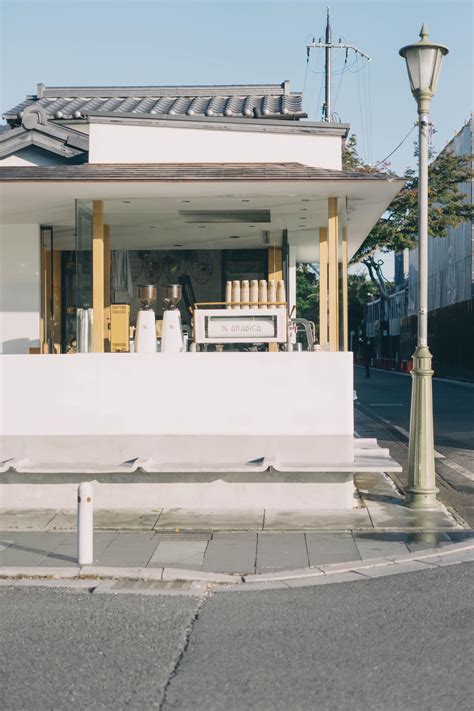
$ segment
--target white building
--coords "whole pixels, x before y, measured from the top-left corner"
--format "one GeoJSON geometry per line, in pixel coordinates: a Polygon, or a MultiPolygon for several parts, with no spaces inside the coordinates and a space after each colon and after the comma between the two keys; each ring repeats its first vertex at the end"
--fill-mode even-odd
{"type": "Polygon", "coordinates": [[[353,505],[353,471],[386,470],[395,465],[368,441],[354,445],[352,356],[347,343],[347,263],[399,189],[401,181],[384,175],[345,173],[341,168],[341,148],[349,130],[346,124],[304,122],[300,95],[281,85],[190,87],[44,87],[5,115],[8,125],[0,134],[1,235],[0,368],[2,392],[0,467],[6,472],[2,494],[7,505],[65,505],[79,479],[116,474],[115,483],[98,485],[98,505],[245,508],[347,508],[353,505]],[[185,352],[131,352],[139,311],[138,286],[146,284],[159,289],[152,349],[171,331],[161,303],[165,284],[183,284],[182,321],[191,347],[185,352]],[[320,350],[312,349],[311,332],[299,352],[294,331],[308,325],[295,323],[296,263],[312,261],[320,263],[320,311],[314,317],[320,350]],[[247,295],[246,286],[257,280],[269,291],[247,295]],[[261,336],[257,343],[244,334],[257,328],[261,336]],[[135,485],[117,483],[135,472],[135,485]],[[280,281],[279,299],[271,289],[280,281]],[[231,297],[226,283],[235,283],[231,297]]]}

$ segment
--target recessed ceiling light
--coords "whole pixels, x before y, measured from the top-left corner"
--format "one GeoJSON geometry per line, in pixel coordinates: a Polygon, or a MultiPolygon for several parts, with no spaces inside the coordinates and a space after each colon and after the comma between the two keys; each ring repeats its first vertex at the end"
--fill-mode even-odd
{"type": "Polygon", "coordinates": [[[199,225],[197,226],[201,229],[205,229],[205,225],[199,225]]]}
{"type": "Polygon", "coordinates": [[[184,245],[180,244],[174,244],[173,247],[181,247],[184,245]]]}
{"type": "Polygon", "coordinates": [[[248,199],[242,199],[242,202],[244,203],[248,203],[251,201],[248,199]]]}
{"type": "Polygon", "coordinates": [[[300,216],[300,219],[303,220],[307,220],[308,218],[304,216],[300,216]]]}
{"type": "Polygon", "coordinates": [[[300,208],[301,211],[307,211],[307,208],[300,208]]]}
{"type": "Polygon", "coordinates": [[[304,228],[306,226],[304,225],[299,225],[300,228],[304,228]]]}
{"type": "Polygon", "coordinates": [[[129,200],[125,200],[124,199],[123,204],[130,204],[131,201],[129,200]]]}
{"type": "Polygon", "coordinates": [[[228,238],[233,239],[237,239],[241,237],[238,235],[232,235],[228,238]]]}
{"type": "Polygon", "coordinates": [[[190,203],[190,200],[183,200],[180,202],[185,203],[190,203]]]}
{"type": "Polygon", "coordinates": [[[302,199],[302,202],[309,202],[309,199],[302,199]]]}
{"type": "Polygon", "coordinates": [[[255,228],[255,225],[249,225],[249,228],[255,228]]]}

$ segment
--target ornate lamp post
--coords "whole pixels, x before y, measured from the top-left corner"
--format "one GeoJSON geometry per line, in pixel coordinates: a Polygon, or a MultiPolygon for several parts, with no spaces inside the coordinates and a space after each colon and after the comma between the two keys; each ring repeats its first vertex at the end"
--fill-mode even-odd
{"type": "Polygon", "coordinates": [[[448,52],[448,47],[430,42],[428,38],[428,29],[424,23],[420,33],[421,40],[417,43],[403,47],[399,53],[405,58],[412,92],[418,106],[419,146],[418,225],[418,268],[419,272],[418,299],[417,346],[413,359],[411,411],[410,420],[408,485],[407,492],[407,505],[413,508],[420,509],[437,508],[436,495],[434,453],[432,386],[432,357],[428,347],[428,142],[430,102],[436,90],[442,59],[448,52]]]}

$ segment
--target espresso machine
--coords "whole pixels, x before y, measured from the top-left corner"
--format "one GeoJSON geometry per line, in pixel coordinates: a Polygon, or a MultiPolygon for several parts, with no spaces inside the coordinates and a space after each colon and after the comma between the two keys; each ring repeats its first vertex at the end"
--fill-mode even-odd
{"type": "Polygon", "coordinates": [[[163,301],[165,305],[163,316],[161,348],[161,352],[176,353],[185,351],[182,330],[182,326],[180,312],[177,306],[182,297],[182,286],[179,284],[171,284],[164,287],[164,294],[163,301]]]}
{"type": "Polygon", "coordinates": [[[149,353],[157,351],[156,345],[157,339],[156,335],[155,314],[153,306],[157,298],[157,287],[153,285],[143,285],[138,287],[138,296],[141,306],[137,316],[135,340],[135,352],[149,353]]]}

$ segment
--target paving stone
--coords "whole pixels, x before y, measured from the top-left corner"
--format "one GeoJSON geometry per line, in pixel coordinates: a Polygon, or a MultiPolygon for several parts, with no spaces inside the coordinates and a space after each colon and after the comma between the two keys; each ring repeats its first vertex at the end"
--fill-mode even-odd
{"type": "Polygon", "coordinates": [[[306,533],[306,537],[308,553],[311,566],[350,561],[356,560],[360,558],[359,552],[351,533],[311,533],[306,533]]]}
{"type": "Polygon", "coordinates": [[[147,565],[156,548],[158,543],[151,532],[119,533],[102,554],[98,555],[97,560],[97,565],[102,566],[107,566],[142,567],[147,565]]]}
{"type": "Polygon", "coordinates": [[[157,522],[161,511],[160,509],[151,511],[133,510],[110,510],[98,509],[94,511],[94,529],[99,530],[152,530],[154,526],[157,522]]]}
{"type": "Polygon", "coordinates": [[[363,575],[369,578],[376,578],[399,574],[419,571],[429,569],[433,569],[434,566],[424,562],[414,561],[398,564],[389,564],[385,566],[381,566],[369,568],[366,568],[360,571],[363,575]]]}
{"type": "Polygon", "coordinates": [[[421,531],[423,532],[403,533],[400,534],[402,540],[410,552],[414,552],[437,548],[453,544],[453,541],[446,532],[427,532],[421,531]]]}
{"type": "Polygon", "coordinates": [[[10,546],[0,553],[0,566],[19,566],[40,565],[43,560],[63,543],[65,539],[64,534],[51,534],[45,531],[39,532],[17,532],[14,536],[14,541],[10,546]]]}
{"type": "Polygon", "coordinates": [[[230,511],[207,510],[169,509],[162,512],[155,526],[155,530],[200,530],[204,531],[209,530],[261,530],[263,527],[264,510],[228,510],[230,511]]]}
{"type": "Polygon", "coordinates": [[[273,570],[309,567],[309,562],[304,533],[278,533],[262,532],[258,534],[257,555],[257,572],[269,572],[273,570]]]}
{"type": "Polygon", "coordinates": [[[33,510],[29,509],[27,510],[3,510],[0,514],[0,529],[5,530],[45,530],[49,523],[57,513],[57,509],[43,509],[33,510]]]}
{"type": "Polygon", "coordinates": [[[346,511],[318,510],[320,511],[289,511],[267,510],[265,514],[264,530],[304,530],[349,531],[355,529],[365,529],[372,530],[373,528],[367,509],[362,507],[346,511]]]}
{"type": "Polygon", "coordinates": [[[377,558],[385,556],[397,556],[405,554],[409,551],[398,533],[388,532],[372,532],[368,533],[354,532],[354,539],[361,558],[364,559],[377,558]]]}
{"type": "Polygon", "coordinates": [[[166,567],[195,568],[200,568],[203,562],[204,556],[208,543],[207,541],[173,541],[166,540],[160,541],[148,564],[148,567],[166,567]]]}
{"type": "Polygon", "coordinates": [[[206,571],[229,573],[239,573],[243,574],[255,571],[257,548],[257,533],[215,533],[207,548],[202,569],[206,571]]]}
{"type": "Polygon", "coordinates": [[[428,530],[446,530],[455,529],[457,526],[456,522],[449,515],[446,510],[442,509],[438,511],[426,511],[410,509],[402,504],[370,501],[366,500],[366,504],[370,513],[375,529],[403,529],[428,530]]]}
{"type": "MultiPolygon", "coordinates": [[[[43,560],[41,566],[59,567],[77,562],[77,535],[75,532],[70,534],[64,542],[43,560]]],[[[116,532],[98,533],[94,534],[93,548],[94,564],[110,544],[117,536],[116,532]]]]}

